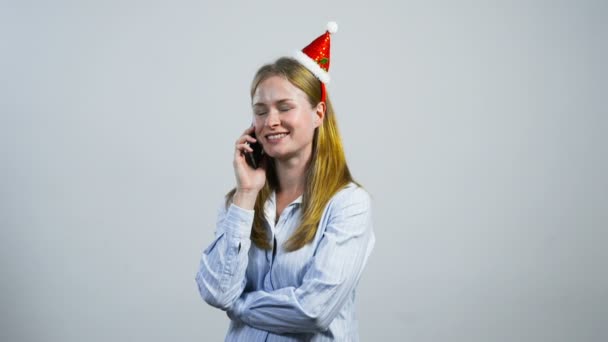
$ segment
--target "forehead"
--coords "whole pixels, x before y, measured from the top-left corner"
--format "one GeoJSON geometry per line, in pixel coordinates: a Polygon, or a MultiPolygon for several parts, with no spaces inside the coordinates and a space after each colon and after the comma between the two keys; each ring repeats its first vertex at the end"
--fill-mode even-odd
{"type": "Polygon", "coordinates": [[[306,94],[286,79],[279,76],[271,76],[258,84],[253,96],[252,101],[253,105],[260,104],[270,104],[279,100],[290,99],[297,102],[306,100],[306,94]]]}

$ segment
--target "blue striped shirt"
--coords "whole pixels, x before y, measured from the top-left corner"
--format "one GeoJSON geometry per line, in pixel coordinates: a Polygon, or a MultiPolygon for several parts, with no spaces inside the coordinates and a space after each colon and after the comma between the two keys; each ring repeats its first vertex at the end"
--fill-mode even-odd
{"type": "Polygon", "coordinates": [[[255,211],[241,208],[232,203],[226,210],[223,200],[218,210],[214,240],[202,253],[199,269],[195,277],[201,297],[211,305],[226,311],[231,321],[225,341],[359,341],[355,307],[355,289],[375,242],[372,219],[371,198],[364,189],[351,182],[348,186],[336,193],[326,205],[313,241],[296,251],[288,252],[283,249],[283,244],[300,224],[302,195],[284,209],[275,226],[276,208],[276,193],[272,193],[264,206],[265,222],[267,233],[276,251],[258,249],[249,239],[255,211]]]}

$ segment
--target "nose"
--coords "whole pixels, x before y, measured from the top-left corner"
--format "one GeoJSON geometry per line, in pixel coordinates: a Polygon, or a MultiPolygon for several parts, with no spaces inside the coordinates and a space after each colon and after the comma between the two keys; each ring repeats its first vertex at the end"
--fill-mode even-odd
{"type": "Polygon", "coordinates": [[[280,124],[280,120],[279,113],[276,111],[271,109],[268,113],[266,119],[265,125],[268,127],[274,127],[279,125],[280,124]]]}

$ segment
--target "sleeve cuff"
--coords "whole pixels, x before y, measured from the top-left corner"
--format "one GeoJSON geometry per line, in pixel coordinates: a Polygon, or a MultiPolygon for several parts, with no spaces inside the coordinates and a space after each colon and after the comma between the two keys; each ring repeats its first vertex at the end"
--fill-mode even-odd
{"type": "Polygon", "coordinates": [[[242,208],[238,206],[233,203],[231,203],[228,209],[226,219],[226,231],[235,236],[242,238],[249,238],[251,233],[251,229],[253,224],[254,216],[255,211],[242,208]]]}
{"type": "Polygon", "coordinates": [[[241,317],[244,309],[245,301],[242,297],[239,297],[234,303],[234,304],[231,309],[231,313],[232,317],[230,318],[236,319],[240,321],[242,321],[241,317]]]}

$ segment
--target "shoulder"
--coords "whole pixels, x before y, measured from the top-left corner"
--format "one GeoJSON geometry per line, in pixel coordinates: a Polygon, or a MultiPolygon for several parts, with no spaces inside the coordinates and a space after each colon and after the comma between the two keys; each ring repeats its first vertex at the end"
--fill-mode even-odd
{"type": "Polygon", "coordinates": [[[324,234],[329,232],[343,236],[357,236],[366,234],[372,231],[373,222],[372,215],[371,197],[367,190],[351,182],[332,197],[326,209],[325,224],[324,234]]]}
{"type": "Polygon", "coordinates": [[[360,210],[367,210],[371,209],[371,197],[368,191],[362,187],[353,182],[351,182],[336,193],[329,202],[329,206],[330,210],[335,212],[336,210],[340,211],[354,207],[360,210]]]}
{"type": "Polygon", "coordinates": [[[343,201],[348,200],[353,201],[371,201],[371,197],[368,191],[362,187],[353,182],[351,182],[340,190],[332,197],[332,201],[343,201]]]}

